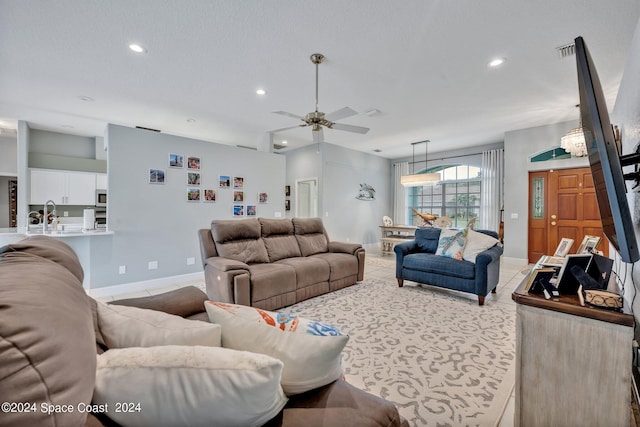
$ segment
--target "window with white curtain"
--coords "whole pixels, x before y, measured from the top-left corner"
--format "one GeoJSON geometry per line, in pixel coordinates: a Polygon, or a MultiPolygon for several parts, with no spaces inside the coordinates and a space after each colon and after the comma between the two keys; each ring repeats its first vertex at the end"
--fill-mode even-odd
{"type": "Polygon", "coordinates": [[[420,212],[449,217],[453,221],[452,227],[465,227],[470,220],[479,216],[481,199],[481,170],[478,166],[466,165],[448,165],[429,169],[423,172],[439,172],[443,178],[438,184],[409,188],[408,197],[407,216],[411,225],[420,225],[420,220],[411,209],[415,208],[420,212]]]}

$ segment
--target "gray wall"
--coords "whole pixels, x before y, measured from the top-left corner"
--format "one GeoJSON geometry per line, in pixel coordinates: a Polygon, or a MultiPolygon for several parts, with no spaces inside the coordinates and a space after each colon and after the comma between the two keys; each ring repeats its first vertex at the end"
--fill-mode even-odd
{"type": "Polygon", "coordinates": [[[29,151],[46,154],[93,159],[96,159],[96,139],[92,137],[85,137],[35,129],[31,129],[29,151]]]}
{"type": "Polygon", "coordinates": [[[91,249],[91,287],[95,288],[198,272],[202,270],[197,235],[198,228],[208,228],[212,219],[233,219],[233,189],[218,189],[219,175],[244,176],[245,204],[258,205],[258,216],[269,217],[284,213],[285,160],[284,156],[114,125],[109,125],[105,136],[108,140],[108,177],[109,181],[108,228],[116,233],[112,236],[93,237],[91,249]],[[187,176],[186,161],[188,156],[201,157],[201,189],[210,188],[217,191],[217,203],[187,202],[187,176]],[[149,181],[149,168],[165,170],[165,184],[150,184],[149,181]],[[184,154],[185,168],[168,168],[169,153],[184,154]],[[267,192],[269,196],[268,204],[257,204],[257,192],[267,192]],[[149,261],[158,261],[158,270],[148,270],[149,261]],[[118,275],[120,265],[126,265],[126,274],[118,275]],[[187,258],[195,258],[195,265],[187,265],[187,258]]]}
{"type": "MultiPolygon", "coordinates": [[[[634,37],[614,108],[611,117],[612,124],[616,124],[620,127],[622,140],[623,154],[633,153],[640,142],[640,81],[638,77],[640,73],[640,20],[634,37]]],[[[640,317],[640,298],[634,298],[636,293],[640,292],[640,268],[622,263],[616,263],[613,268],[619,268],[618,274],[627,279],[625,286],[625,298],[627,302],[635,301],[633,308],[637,322],[640,317]]],[[[637,190],[629,191],[627,196],[636,228],[636,238],[640,241],[640,198],[637,190]]],[[[624,172],[632,172],[634,167],[627,167],[624,172]]],[[[631,181],[627,186],[628,190],[632,185],[631,181]]],[[[640,335],[636,331],[636,340],[640,335]]]]}
{"type": "Polygon", "coordinates": [[[292,187],[290,217],[295,213],[295,180],[305,178],[318,177],[319,186],[318,193],[318,216],[322,218],[331,239],[335,241],[345,241],[367,244],[376,243],[380,237],[380,227],[383,215],[392,215],[391,174],[391,161],[377,156],[341,147],[327,143],[322,143],[318,154],[316,144],[286,153],[287,163],[287,184],[292,187]],[[376,190],[376,199],[372,201],[363,201],[356,198],[362,182],[370,185],[376,190]]]}
{"type": "Polygon", "coordinates": [[[561,137],[579,124],[577,119],[574,121],[564,122],[537,127],[505,132],[504,150],[505,154],[505,174],[504,251],[504,257],[516,258],[526,262],[527,256],[528,234],[528,175],[530,170],[541,170],[545,168],[561,169],[565,168],[589,166],[585,159],[578,159],[560,160],[538,164],[531,164],[528,159],[534,154],[559,146],[561,137]]]}
{"type": "Polygon", "coordinates": [[[8,136],[0,135],[0,175],[17,175],[17,135],[8,136]]]}

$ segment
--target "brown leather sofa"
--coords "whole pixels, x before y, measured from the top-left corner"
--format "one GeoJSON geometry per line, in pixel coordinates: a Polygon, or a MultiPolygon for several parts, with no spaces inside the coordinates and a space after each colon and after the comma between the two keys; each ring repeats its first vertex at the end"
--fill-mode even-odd
{"type": "MultiPolygon", "coordinates": [[[[0,248],[0,374],[0,402],[8,402],[9,406],[3,406],[0,416],[2,426],[119,426],[103,414],[93,414],[78,410],[78,405],[89,405],[93,394],[96,370],[96,352],[108,351],[101,338],[94,301],[87,296],[82,286],[83,272],[73,249],[58,239],[42,236],[32,236],[20,242],[0,248]],[[70,405],[76,410],[62,410],[70,405]]],[[[290,398],[284,409],[265,425],[271,427],[300,426],[409,426],[392,403],[338,380],[328,385],[290,398]]],[[[208,297],[194,286],[154,296],[117,301],[113,303],[163,311],[196,320],[208,320],[203,303],[208,297]]]]}
{"type": "Polygon", "coordinates": [[[259,218],[240,220],[213,220],[210,229],[199,229],[201,255],[205,275],[206,291],[210,298],[217,301],[252,306],[268,310],[274,310],[316,296],[349,286],[363,280],[365,251],[360,244],[331,242],[320,218],[269,219],[259,218]]]}

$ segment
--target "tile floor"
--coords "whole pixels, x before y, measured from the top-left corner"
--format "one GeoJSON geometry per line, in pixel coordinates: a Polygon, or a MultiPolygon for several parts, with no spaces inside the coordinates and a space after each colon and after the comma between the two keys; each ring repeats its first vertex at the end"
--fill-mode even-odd
{"type": "MultiPolygon", "coordinates": [[[[501,260],[500,281],[495,294],[489,294],[484,303],[489,307],[493,304],[499,304],[503,307],[507,307],[513,310],[515,317],[515,303],[511,298],[512,292],[520,283],[524,277],[523,272],[528,266],[506,262],[501,260]]],[[[396,283],[395,274],[395,255],[391,253],[384,253],[379,249],[367,249],[365,269],[365,278],[376,278],[396,283]]],[[[162,287],[98,298],[99,300],[107,302],[116,299],[132,298],[153,295],[187,286],[197,286],[204,291],[204,283],[200,280],[196,280],[162,287]]],[[[512,427],[514,423],[515,397],[512,393],[498,427],[512,427]]],[[[456,293],[460,297],[478,302],[476,296],[443,289],[440,291],[456,293]]]]}

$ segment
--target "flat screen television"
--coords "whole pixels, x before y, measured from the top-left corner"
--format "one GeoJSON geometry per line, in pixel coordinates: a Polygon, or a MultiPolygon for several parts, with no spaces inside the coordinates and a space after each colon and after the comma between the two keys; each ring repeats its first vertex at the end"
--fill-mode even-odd
{"type": "Polygon", "coordinates": [[[593,61],[582,37],[576,37],[575,44],[580,101],[581,122],[583,127],[593,181],[604,233],[620,255],[623,262],[634,262],[640,259],[640,255],[626,193],[627,190],[619,151],[611,125],[603,92],[593,61]]]}

